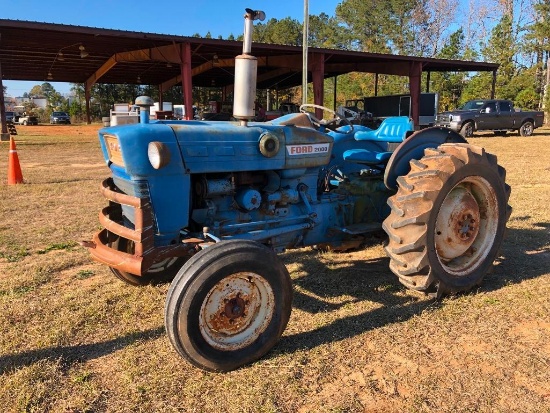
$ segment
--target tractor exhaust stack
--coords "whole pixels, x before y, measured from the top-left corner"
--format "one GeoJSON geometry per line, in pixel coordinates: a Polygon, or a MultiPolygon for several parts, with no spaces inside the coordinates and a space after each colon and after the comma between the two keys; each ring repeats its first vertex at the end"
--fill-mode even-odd
{"type": "Polygon", "coordinates": [[[255,115],[254,110],[254,105],[256,94],[257,68],[257,58],[251,55],[253,21],[258,20],[263,21],[266,14],[262,11],[256,11],[246,8],[243,45],[243,53],[235,58],[235,83],[234,96],[233,115],[236,119],[240,120],[242,125],[246,125],[248,121],[253,119],[255,115]]]}

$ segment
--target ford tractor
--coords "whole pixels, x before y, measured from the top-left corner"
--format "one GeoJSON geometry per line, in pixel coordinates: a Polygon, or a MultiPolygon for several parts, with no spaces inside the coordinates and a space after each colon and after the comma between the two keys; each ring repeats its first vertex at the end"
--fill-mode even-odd
{"type": "Polygon", "coordinates": [[[101,185],[101,193],[110,202],[98,215],[103,228],[86,245],[94,259],[109,266],[114,275],[132,286],[171,281],[165,305],[165,327],[171,344],[180,355],[199,368],[214,371],[230,371],[261,358],[278,342],[290,318],[292,303],[292,287],[290,274],[276,253],[308,246],[337,250],[358,248],[367,237],[383,229],[388,235],[387,250],[390,269],[407,288],[437,296],[464,292],[479,284],[497,257],[511,210],[508,204],[511,189],[505,182],[505,171],[497,162],[497,158],[447,128],[432,127],[415,132],[408,117],[389,118],[375,130],[348,122],[330,109],[314,105],[302,105],[299,113],[291,113],[266,123],[253,122],[256,93],[256,58],[251,55],[252,21],[266,17],[262,12],[246,9],[243,54],[236,57],[233,122],[150,120],[149,111],[153,99],[138,96],[136,103],[140,108],[140,124],[102,128],[98,136],[110,176],[101,185]]]}

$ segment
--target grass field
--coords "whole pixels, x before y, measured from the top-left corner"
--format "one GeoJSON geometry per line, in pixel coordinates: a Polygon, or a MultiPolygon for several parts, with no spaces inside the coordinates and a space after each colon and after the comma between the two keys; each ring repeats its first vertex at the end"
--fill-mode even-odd
{"type": "MultiPolygon", "coordinates": [[[[163,321],[164,301],[168,285],[139,288],[120,283],[105,266],[92,262],[88,252],[76,242],[88,238],[99,228],[97,213],[105,203],[98,190],[101,180],[108,175],[96,136],[99,125],[18,127],[17,148],[26,184],[11,186],[0,184],[0,410],[8,412],[433,412],[550,412],[550,130],[537,130],[534,137],[477,135],[469,141],[497,155],[507,172],[513,210],[506,240],[494,270],[476,292],[437,301],[407,291],[389,270],[381,239],[373,239],[365,249],[350,253],[319,253],[306,248],[281,255],[294,281],[293,314],[280,343],[259,362],[225,375],[199,371],[177,356],[165,335],[163,321]]],[[[8,143],[0,143],[0,173],[7,175],[8,143]]]]}

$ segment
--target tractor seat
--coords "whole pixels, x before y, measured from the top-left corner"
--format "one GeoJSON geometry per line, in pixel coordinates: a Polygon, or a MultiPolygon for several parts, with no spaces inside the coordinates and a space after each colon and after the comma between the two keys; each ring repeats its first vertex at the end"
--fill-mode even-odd
{"type": "Polygon", "coordinates": [[[364,141],[366,140],[371,141],[386,142],[401,143],[405,138],[407,132],[414,130],[414,124],[407,116],[400,116],[398,117],[391,117],[384,120],[377,129],[373,130],[356,132],[354,136],[356,141],[364,141]]]}
{"type": "Polygon", "coordinates": [[[382,149],[379,151],[364,149],[354,149],[348,150],[343,153],[343,159],[346,161],[373,166],[380,165],[384,165],[388,162],[395,147],[405,139],[414,129],[414,124],[408,117],[404,116],[394,117],[385,119],[377,129],[373,130],[356,132],[354,136],[355,140],[360,141],[371,141],[376,143],[382,149]]]}

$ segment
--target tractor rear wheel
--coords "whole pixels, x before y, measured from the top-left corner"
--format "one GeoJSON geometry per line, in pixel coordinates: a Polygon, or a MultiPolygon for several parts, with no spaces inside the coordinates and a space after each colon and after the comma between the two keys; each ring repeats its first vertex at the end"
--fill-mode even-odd
{"type": "Polygon", "coordinates": [[[285,329],[291,313],[292,287],[288,271],[273,251],[258,243],[246,240],[220,242],[197,253],[181,269],[170,286],[165,304],[165,325],[170,342],[179,354],[197,367],[211,371],[230,371],[257,360],[269,351],[277,342],[285,329]]]}
{"type": "MultiPolygon", "coordinates": [[[[145,273],[140,276],[136,275],[110,267],[111,272],[120,280],[128,284],[136,286],[143,286],[158,282],[160,283],[171,281],[188,258],[189,257],[170,257],[153,264],[145,273]]],[[[118,238],[110,244],[110,247],[114,249],[132,254],[134,253],[134,243],[124,238],[118,238]]]]}
{"type": "Polygon", "coordinates": [[[510,188],[505,182],[505,169],[498,165],[496,156],[486,153],[483,148],[465,144],[444,144],[435,149],[426,149],[424,157],[419,161],[411,160],[411,171],[405,176],[398,177],[399,191],[387,201],[392,211],[382,226],[390,237],[386,250],[390,258],[390,268],[404,285],[412,289],[429,293],[434,293],[438,296],[466,291],[479,284],[491,268],[500,248],[511,209],[508,203],[510,188]]]}

